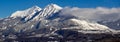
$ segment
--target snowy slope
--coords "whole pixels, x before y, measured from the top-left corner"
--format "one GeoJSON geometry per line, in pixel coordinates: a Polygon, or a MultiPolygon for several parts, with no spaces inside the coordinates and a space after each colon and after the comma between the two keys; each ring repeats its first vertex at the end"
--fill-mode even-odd
{"type": "Polygon", "coordinates": [[[38,6],[34,6],[30,8],[22,11],[17,11],[13,13],[10,17],[17,18],[17,17],[21,17],[22,18],[28,16],[28,19],[32,17],[32,15],[34,15],[37,12],[41,10],[41,8],[38,7],[38,6]],[[29,16],[28,15],[29,15],[29,16]]]}
{"type": "Polygon", "coordinates": [[[47,6],[38,14],[40,15],[38,15],[33,19],[36,20],[37,20],[41,18],[50,17],[48,16],[52,15],[57,12],[61,10],[63,8],[55,4],[51,4],[47,6]]]}
{"type": "Polygon", "coordinates": [[[108,30],[109,28],[107,26],[101,25],[97,23],[91,23],[84,20],[72,19],[69,20],[73,22],[76,24],[78,24],[80,29],[87,30],[108,30]]]}

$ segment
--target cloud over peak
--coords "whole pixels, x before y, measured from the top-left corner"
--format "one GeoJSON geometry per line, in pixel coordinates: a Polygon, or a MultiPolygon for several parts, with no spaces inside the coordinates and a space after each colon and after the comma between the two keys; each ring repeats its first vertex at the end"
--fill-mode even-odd
{"type": "Polygon", "coordinates": [[[80,18],[81,19],[86,19],[94,21],[103,21],[101,20],[108,21],[114,21],[120,19],[120,8],[106,8],[102,7],[92,8],[80,8],[76,7],[70,8],[71,7],[66,7],[60,12],[63,14],[73,15],[80,18]]]}

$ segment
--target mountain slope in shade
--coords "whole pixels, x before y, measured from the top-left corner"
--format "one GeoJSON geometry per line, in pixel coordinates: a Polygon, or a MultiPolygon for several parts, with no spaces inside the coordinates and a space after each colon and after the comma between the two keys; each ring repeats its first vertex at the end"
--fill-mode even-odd
{"type": "Polygon", "coordinates": [[[108,21],[98,21],[99,24],[105,25],[111,28],[112,29],[120,30],[120,19],[116,21],[106,22],[108,21]]]}

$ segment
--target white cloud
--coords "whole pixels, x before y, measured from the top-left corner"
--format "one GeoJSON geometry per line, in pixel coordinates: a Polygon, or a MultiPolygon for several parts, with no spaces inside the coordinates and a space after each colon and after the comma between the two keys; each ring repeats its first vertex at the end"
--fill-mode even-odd
{"type": "Polygon", "coordinates": [[[61,12],[61,14],[65,15],[63,14],[72,15],[73,15],[82,19],[86,19],[96,21],[104,20],[109,21],[114,21],[118,19],[120,19],[120,8],[106,8],[102,7],[92,8],[81,8],[75,7],[71,8],[68,7],[64,8],[61,12]]]}

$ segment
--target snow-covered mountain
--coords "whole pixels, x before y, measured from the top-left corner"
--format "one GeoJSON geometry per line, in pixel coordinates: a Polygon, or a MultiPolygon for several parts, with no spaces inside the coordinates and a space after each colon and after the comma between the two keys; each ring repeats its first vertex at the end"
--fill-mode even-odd
{"type": "MultiPolygon", "coordinates": [[[[15,18],[20,17],[25,21],[29,20],[29,19],[33,21],[37,21],[35,20],[40,21],[46,20],[46,22],[53,21],[55,20],[48,20],[45,18],[49,18],[51,16],[57,14],[55,13],[60,14],[56,12],[60,12],[61,9],[62,11],[62,7],[59,6],[55,4],[49,4],[51,5],[47,5],[43,10],[40,10],[42,9],[37,6],[35,6],[26,10],[22,11],[19,12],[19,11],[16,12],[11,15],[10,17],[15,18]]],[[[79,26],[78,27],[84,30],[84,29],[87,30],[85,29],[89,30],[93,30],[91,29],[96,30],[104,30],[102,29],[106,30],[106,28],[109,29],[107,28],[109,27],[105,26],[95,23],[90,23],[84,20],[75,19],[73,18],[74,19],[69,19],[66,21],[70,21],[75,22],[71,24],[78,24],[79,26]]],[[[59,20],[63,20],[61,18],[64,18],[62,16],[60,17],[56,17],[60,19],[58,20],[56,19],[59,24],[59,20]]],[[[67,24],[69,23],[64,23],[67,24]]],[[[63,22],[64,22],[65,21],[63,21],[63,22]]]]}
{"type": "Polygon", "coordinates": [[[37,19],[35,20],[42,18],[48,17],[54,14],[62,9],[63,8],[55,4],[51,4],[47,6],[38,14],[40,15],[38,15],[33,19],[37,19]]]}
{"type": "Polygon", "coordinates": [[[80,33],[92,33],[90,34],[94,33],[98,34],[99,33],[115,33],[115,34],[119,32],[114,30],[115,29],[110,29],[110,28],[104,25],[102,25],[98,23],[84,20],[85,19],[79,19],[76,17],[71,15],[67,15],[67,16],[60,13],[64,8],[61,7],[55,4],[50,4],[48,5],[44,8],[42,9],[37,6],[34,6],[25,10],[21,11],[17,11],[13,13],[10,17],[2,19],[0,19],[0,37],[3,39],[7,39],[13,37],[13,38],[26,37],[37,37],[35,36],[43,37],[47,37],[53,35],[51,36],[56,36],[56,35],[61,38],[65,38],[64,37],[65,34],[61,34],[61,32],[65,33],[67,32],[66,36],[67,34],[72,35],[76,35],[71,33],[74,33],[74,31],[80,33]]]}
{"type": "Polygon", "coordinates": [[[10,17],[17,18],[18,17],[25,18],[26,17],[25,21],[26,20],[30,19],[35,15],[36,15],[37,12],[41,11],[41,7],[40,9],[38,6],[34,6],[30,8],[22,11],[17,11],[13,13],[10,17]]]}

